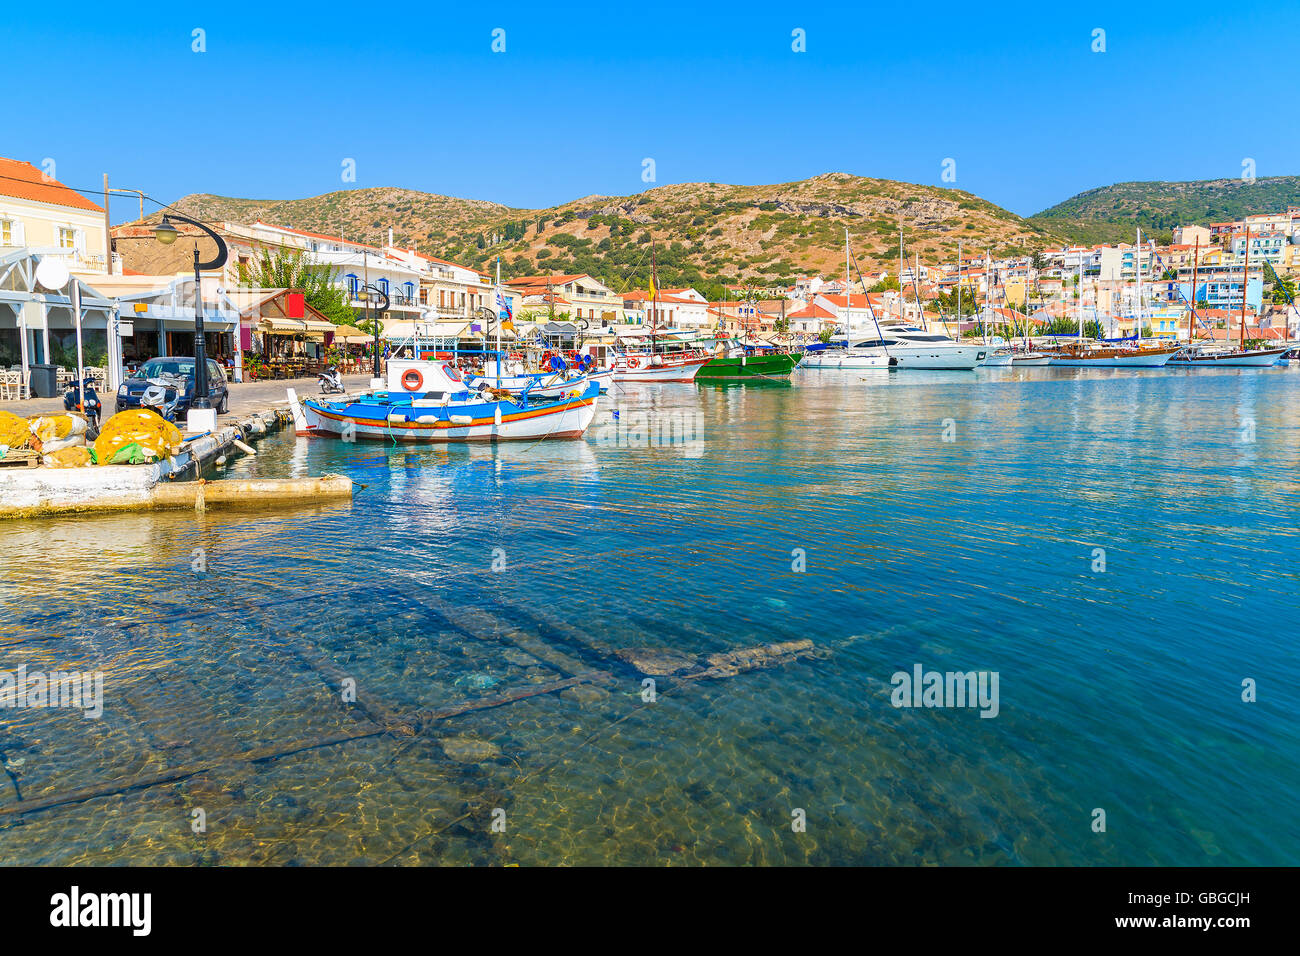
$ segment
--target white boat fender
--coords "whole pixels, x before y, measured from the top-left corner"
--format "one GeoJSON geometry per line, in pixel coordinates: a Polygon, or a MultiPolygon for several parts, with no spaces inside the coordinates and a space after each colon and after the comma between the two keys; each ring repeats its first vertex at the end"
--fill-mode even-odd
{"type": "Polygon", "coordinates": [[[390,413],[387,417],[387,421],[391,423],[398,423],[406,421],[406,417],[402,414],[390,413]]]}
{"type": "Polygon", "coordinates": [[[418,416],[415,420],[417,423],[426,424],[434,424],[440,420],[437,415],[426,414],[418,416]]]}
{"type": "Polygon", "coordinates": [[[251,446],[238,439],[232,439],[233,444],[246,455],[255,457],[257,453],[251,446]]]}
{"type": "Polygon", "coordinates": [[[451,415],[449,418],[452,424],[463,425],[467,425],[471,424],[473,420],[472,416],[466,415],[451,415]]]}
{"type": "Polygon", "coordinates": [[[494,416],[494,423],[496,427],[500,427],[502,420],[501,406],[498,404],[495,409],[494,416]]]}

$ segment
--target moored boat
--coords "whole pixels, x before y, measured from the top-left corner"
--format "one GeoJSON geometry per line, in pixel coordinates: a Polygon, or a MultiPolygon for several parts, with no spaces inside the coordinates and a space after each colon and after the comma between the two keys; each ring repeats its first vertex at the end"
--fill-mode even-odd
{"type": "Polygon", "coordinates": [[[1184,349],[1169,360],[1169,366],[1192,367],[1269,367],[1278,363],[1288,351],[1287,347],[1266,349],[1230,349],[1216,350],[1206,349],[1200,346],[1192,346],[1184,349]]]}
{"type": "Polygon", "coordinates": [[[310,398],[299,400],[292,388],[288,392],[297,435],[341,437],[346,440],[371,439],[407,443],[414,442],[437,443],[472,441],[536,440],[582,437],[592,420],[599,391],[598,383],[585,380],[560,397],[537,400],[526,394],[499,399],[486,389],[471,390],[459,372],[444,362],[391,360],[388,368],[387,389],[335,402],[310,398]]]}
{"type": "Polygon", "coordinates": [[[1153,368],[1164,367],[1180,350],[1180,346],[1143,348],[1103,347],[1086,347],[1074,342],[1057,350],[1049,352],[1050,365],[1066,367],[1140,367],[1153,368]]]}
{"type": "Polygon", "coordinates": [[[1030,351],[1028,352],[1019,352],[1012,355],[1011,364],[1015,367],[1034,367],[1047,366],[1051,364],[1051,356],[1041,352],[1030,351]]]}
{"type": "Polygon", "coordinates": [[[692,350],[679,352],[631,351],[617,354],[611,370],[614,382],[692,382],[705,364],[713,358],[710,354],[692,350]]]}
{"type": "Polygon", "coordinates": [[[737,345],[733,345],[701,367],[696,376],[696,381],[743,380],[789,376],[803,355],[798,352],[783,352],[775,350],[753,350],[737,345]]]}

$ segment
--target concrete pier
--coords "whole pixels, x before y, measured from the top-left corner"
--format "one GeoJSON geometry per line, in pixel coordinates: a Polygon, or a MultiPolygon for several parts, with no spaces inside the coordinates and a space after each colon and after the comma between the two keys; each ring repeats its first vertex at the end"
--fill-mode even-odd
{"type": "Polygon", "coordinates": [[[350,500],[353,484],[347,477],[325,476],[320,478],[195,481],[217,457],[242,455],[251,442],[287,425],[292,419],[285,400],[222,422],[216,431],[189,439],[175,456],[149,464],[92,466],[77,468],[0,468],[0,519],[37,517],[96,512],[158,509],[162,508],[253,507],[294,502],[350,500]]]}

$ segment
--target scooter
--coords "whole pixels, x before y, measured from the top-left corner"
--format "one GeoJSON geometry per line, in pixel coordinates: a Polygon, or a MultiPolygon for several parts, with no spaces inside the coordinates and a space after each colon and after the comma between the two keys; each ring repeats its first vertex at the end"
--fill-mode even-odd
{"type": "Polygon", "coordinates": [[[86,416],[89,426],[97,431],[100,423],[102,408],[102,403],[93,385],[93,379],[87,378],[82,380],[81,387],[76,384],[64,395],[63,403],[66,411],[80,411],[86,416]],[[81,406],[81,399],[82,387],[84,387],[85,407],[81,406]]]}
{"type": "Polygon", "coordinates": [[[338,369],[332,368],[318,373],[318,383],[322,394],[328,394],[335,393],[342,394],[346,392],[346,389],[342,382],[341,374],[338,369]]]}

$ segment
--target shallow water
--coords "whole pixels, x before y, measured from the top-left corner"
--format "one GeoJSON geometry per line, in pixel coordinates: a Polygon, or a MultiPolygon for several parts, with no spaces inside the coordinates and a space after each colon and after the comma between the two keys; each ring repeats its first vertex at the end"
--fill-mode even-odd
{"type": "Polygon", "coordinates": [[[0,859],[8,863],[1289,864],[1300,856],[1297,625],[1300,369],[1269,370],[984,370],[974,373],[797,372],[791,384],[616,387],[587,441],[423,449],[273,436],[223,474],[283,476],[343,472],[361,484],[351,505],[232,513],[162,513],[5,524],[0,530],[0,670],[102,670],[105,714],[96,721],[65,710],[0,710],[0,809],[87,788],[82,801],[0,820],[0,859]],[[658,680],[654,702],[614,651],[637,646],[698,655],[808,637],[824,655],[713,681],[658,680]],[[967,708],[894,708],[892,674],[924,670],[997,672],[998,716],[967,708]],[[424,723],[419,734],[379,733],[378,721],[520,694],[592,670],[608,677],[424,723]],[[357,704],[342,701],[343,680],[355,682],[357,704]],[[1257,701],[1242,701],[1245,679],[1256,682],[1257,701]],[[152,776],[178,778],[111,793],[152,776]]]}

